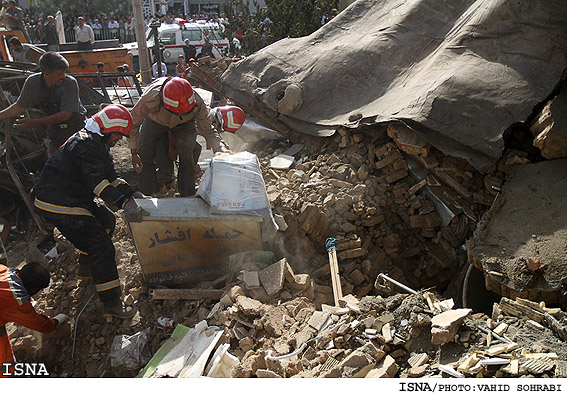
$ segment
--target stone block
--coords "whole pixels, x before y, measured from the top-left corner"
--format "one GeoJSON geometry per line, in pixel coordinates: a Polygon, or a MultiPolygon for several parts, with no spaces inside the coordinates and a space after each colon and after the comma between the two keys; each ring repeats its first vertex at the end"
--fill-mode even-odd
{"type": "Polygon", "coordinates": [[[336,248],[338,250],[345,250],[349,249],[358,248],[361,246],[361,240],[362,239],[359,238],[352,240],[347,240],[341,241],[337,243],[336,248]]]}
{"type": "Polygon", "coordinates": [[[400,153],[397,151],[391,151],[393,152],[380,160],[376,162],[376,168],[381,169],[391,164],[392,164],[401,157],[400,153]]]}
{"type": "Polygon", "coordinates": [[[402,169],[395,171],[391,172],[386,175],[386,181],[391,184],[408,176],[408,171],[404,169],[402,169]]]}
{"type": "Polygon", "coordinates": [[[408,170],[408,166],[406,161],[402,159],[397,161],[393,164],[393,169],[396,171],[403,170],[407,171],[408,170]]]}
{"type": "Polygon", "coordinates": [[[369,167],[365,164],[362,164],[357,171],[357,175],[358,179],[362,181],[365,180],[368,176],[370,172],[370,171],[369,167]]]}
{"type": "Polygon", "coordinates": [[[385,352],[381,349],[376,348],[371,342],[369,342],[351,353],[335,367],[333,369],[322,375],[322,377],[331,376],[346,378],[364,378],[376,364],[379,361],[385,356],[385,352]]]}
{"type": "Polygon", "coordinates": [[[288,263],[286,258],[281,259],[284,260],[285,260],[284,271],[284,277],[287,282],[294,282],[295,278],[295,275],[293,270],[289,263],[288,263]]]}
{"type": "Polygon", "coordinates": [[[337,188],[344,188],[349,189],[353,188],[353,184],[348,182],[337,179],[330,179],[329,182],[332,185],[337,188]]]}
{"type": "Polygon", "coordinates": [[[268,295],[264,288],[262,287],[257,287],[259,288],[254,288],[249,290],[249,296],[254,299],[263,303],[267,303],[272,300],[273,296],[268,295]]]}
{"type": "Polygon", "coordinates": [[[256,377],[259,378],[281,378],[283,377],[277,374],[277,373],[270,370],[264,369],[258,369],[256,372],[256,377]]]}
{"type": "Polygon", "coordinates": [[[349,277],[354,285],[357,286],[358,286],[364,282],[366,278],[365,277],[363,273],[360,270],[356,269],[350,273],[349,277]]]}
{"type": "Polygon", "coordinates": [[[431,146],[416,133],[402,124],[390,124],[388,127],[388,135],[393,138],[400,150],[409,155],[415,156],[422,155],[426,156],[431,146]]]}
{"type": "Polygon", "coordinates": [[[425,220],[423,216],[421,215],[412,215],[410,216],[409,217],[409,227],[413,229],[423,227],[425,224],[425,220]]]}
{"type": "Polygon", "coordinates": [[[245,353],[248,351],[253,349],[254,343],[253,339],[249,337],[243,337],[239,342],[239,346],[241,350],[245,353]]]}
{"type": "Polygon", "coordinates": [[[355,258],[364,256],[367,254],[367,250],[366,250],[362,248],[355,248],[357,249],[353,249],[344,251],[338,253],[337,256],[339,260],[355,258]]]}
{"type": "Polygon", "coordinates": [[[288,325],[285,323],[291,319],[287,315],[285,307],[279,306],[281,307],[273,307],[268,309],[262,316],[261,321],[265,330],[270,336],[275,337],[280,337],[287,331],[288,325]]]}
{"type": "Polygon", "coordinates": [[[368,218],[362,219],[361,224],[365,227],[372,227],[384,222],[385,218],[384,215],[380,214],[379,215],[375,215],[368,218]]]}

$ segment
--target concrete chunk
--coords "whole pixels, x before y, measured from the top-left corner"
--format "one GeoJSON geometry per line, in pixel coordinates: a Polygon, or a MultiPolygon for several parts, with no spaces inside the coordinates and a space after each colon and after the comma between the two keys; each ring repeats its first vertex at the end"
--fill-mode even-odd
{"type": "Polygon", "coordinates": [[[233,303],[234,302],[235,302],[237,297],[240,295],[244,295],[244,293],[241,287],[239,286],[234,286],[229,289],[228,294],[233,303]]]}
{"type": "Polygon", "coordinates": [[[432,327],[431,332],[432,337],[431,340],[433,344],[442,345],[451,341],[452,341],[460,326],[465,317],[469,315],[473,310],[466,308],[459,309],[446,311],[438,315],[434,316],[431,320],[432,327]]]}
{"type": "Polygon", "coordinates": [[[235,304],[236,308],[244,314],[251,316],[260,316],[263,304],[260,302],[251,298],[244,296],[237,296],[235,304]]]}
{"type": "Polygon", "coordinates": [[[309,275],[307,274],[296,274],[294,277],[294,282],[290,283],[287,284],[288,287],[292,289],[300,291],[308,289],[311,283],[311,279],[309,275]]]}
{"type": "Polygon", "coordinates": [[[318,331],[320,331],[326,322],[329,316],[329,313],[320,311],[315,311],[311,316],[308,322],[308,325],[312,327],[318,331]]]}
{"type": "Polygon", "coordinates": [[[394,359],[390,355],[386,355],[376,366],[376,368],[372,369],[366,376],[366,378],[394,378],[397,373],[399,368],[394,359]]]}
{"type": "Polygon", "coordinates": [[[284,278],[284,269],[287,262],[284,258],[259,272],[259,277],[260,281],[266,292],[270,296],[272,296],[279,292],[283,288],[284,278]]]}
{"type": "Polygon", "coordinates": [[[283,377],[274,372],[269,370],[263,369],[258,369],[256,372],[256,376],[259,378],[281,378],[283,377]]]}
{"type": "Polygon", "coordinates": [[[257,271],[245,271],[242,275],[242,281],[244,285],[248,290],[260,287],[260,285],[259,276],[257,271]]]}

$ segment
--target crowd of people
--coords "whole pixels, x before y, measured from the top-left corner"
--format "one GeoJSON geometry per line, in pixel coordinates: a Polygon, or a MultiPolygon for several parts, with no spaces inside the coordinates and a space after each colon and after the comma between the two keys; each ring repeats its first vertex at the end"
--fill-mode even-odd
{"type": "MultiPolygon", "coordinates": [[[[134,19],[132,15],[119,14],[111,11],[107,14],[83,15],[75,14],[63,16],[64,34],[67,42],[75,42],[75,28],[79,22],[79,18],[83,18],[84,24],[92,28],[95,40],[118,39],[121,43],[135,41],[134,24],[134,19]]],[[[21,13],[21,21],[18,27],[24,34],[30,43],[37,44],[48,44],[48,37],[50,30],[48,15],[36,8],[31,7],[24,10],[18,7],[16,0],[3,0],[0,12],[0,23],[13,29],[17,28],[8,17],[11,5],[19,9],[21,13]]],[[[215,12],[205,12],[192,15],[177,13],[156,14],[145,18],[145,25],[158,21],[162,23],[174,23],[175,18],[180,18],[188,22],[204,21],[222,23],[227,21],[224,14],[219,14],[215,12]]]]}

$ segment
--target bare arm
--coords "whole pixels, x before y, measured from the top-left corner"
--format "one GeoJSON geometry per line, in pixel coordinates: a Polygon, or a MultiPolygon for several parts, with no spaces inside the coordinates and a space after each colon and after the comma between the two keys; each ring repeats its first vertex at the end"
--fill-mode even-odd
{"type": "Polygon", "coordinates": [[[23,113],[28,109],[26,108],[21,106],[16,103],[14,103],[0,112],[0,121],[6,119],[12,118],[17,116],[23,113]]]}
{"type": "Polygon", "coordinates": [[[72,111],[60,111],[60,112],[47,116],[40,118],[35,119],[27,118],[21,119],[17,119],[13,127],[20,129],[25,130],[36,127],[43,126],[60,123],[65,121],[69,119],[72,115],[72,111]]]}

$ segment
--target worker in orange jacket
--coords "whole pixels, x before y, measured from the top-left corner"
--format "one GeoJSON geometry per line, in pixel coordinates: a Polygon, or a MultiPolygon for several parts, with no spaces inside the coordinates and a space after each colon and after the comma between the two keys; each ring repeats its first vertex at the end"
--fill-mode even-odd
{"type": "Polygon", "coordinates": [[[0,378],[7,371],[6,377],[13,373],[15,360],[6,330],[5,323],[14,322],[22,325],[30,329],[45,333],[53,331],[59,324],[68,319],[66,315],[60,314],[52,318],[37,313],[30,302],[32,296],[49,285],[50,277],[48,268],[43,264],[32,261],[19,270],[0,265],[0,378]],[[5,366],[11,364],[10,368],[5,366]]]}

